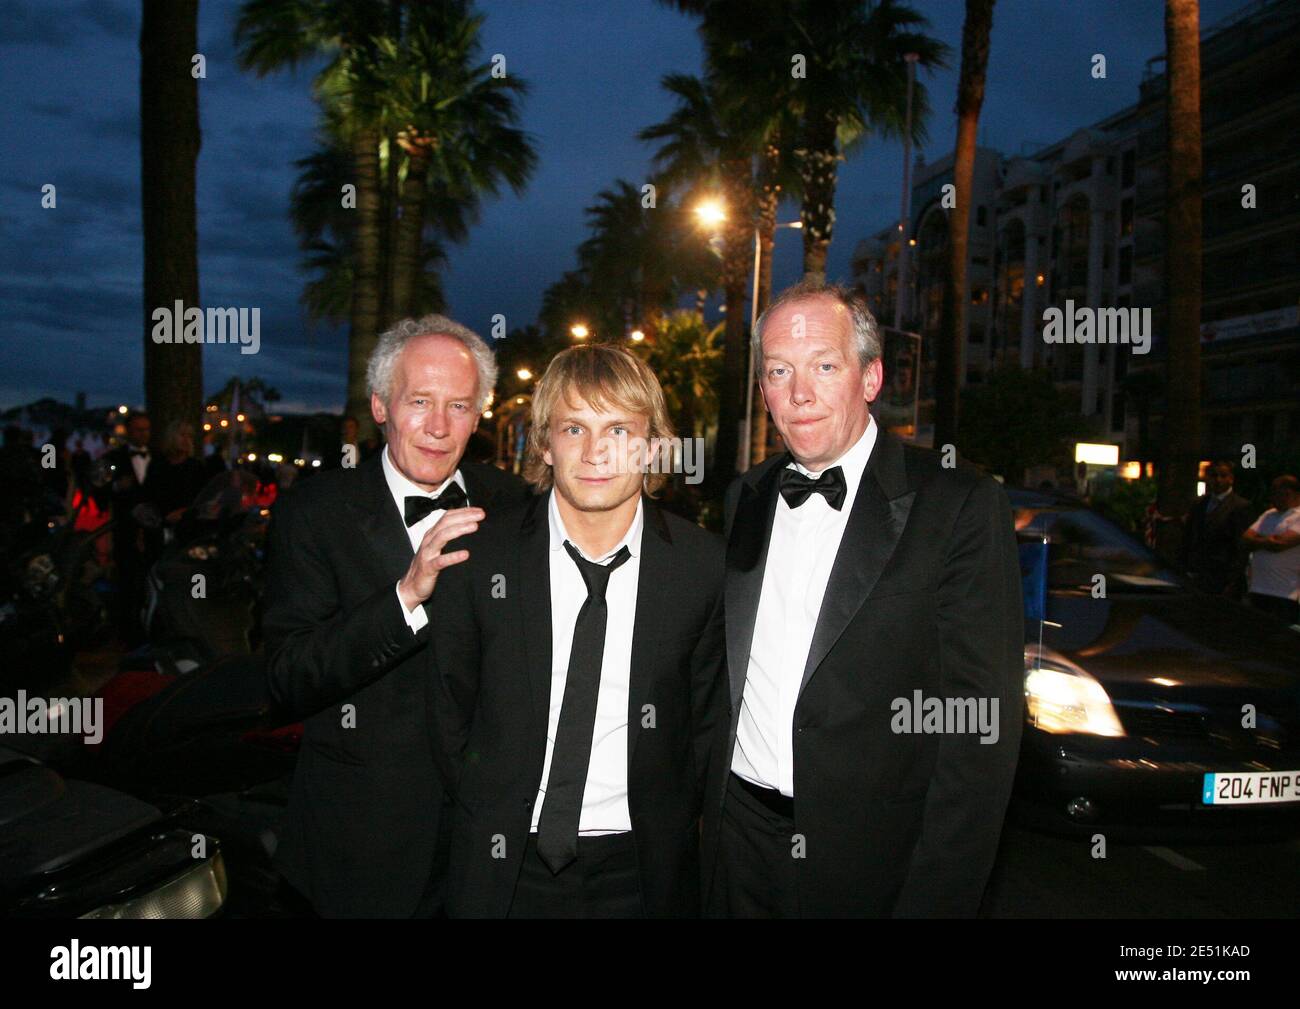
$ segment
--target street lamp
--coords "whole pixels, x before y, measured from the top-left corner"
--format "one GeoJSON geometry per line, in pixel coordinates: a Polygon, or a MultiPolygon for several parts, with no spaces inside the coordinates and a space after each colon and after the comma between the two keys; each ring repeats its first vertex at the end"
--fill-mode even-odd
{"type": "Polygon", "coordinates": [[[695,207],[694,211],[699,222],[703,226],[715,228],[726,221],[725,207],[721,200],[714,198],[710,198],[703,201],[695,207]]]}
{"type": "Polygon", "coordinates": [[[585,339],[590,334],[587,326],[581,323],[576,323],[571,326],[570,331],[571,335],[576,339],[581,340],[585,339]]]}
{"type": "Polygon", "coordinates": [[[643,331],[639,329],[635,329],[629,334],[629,338],[634,342],[641,342],[645,339],[645,335],[643,331]]]}
{"type": "Polygon", "coordinates": [[[532,372],[526,368],[519,368],[516,373],[518,378],[522,381],[529,381],[533,376],[532,372]]]}

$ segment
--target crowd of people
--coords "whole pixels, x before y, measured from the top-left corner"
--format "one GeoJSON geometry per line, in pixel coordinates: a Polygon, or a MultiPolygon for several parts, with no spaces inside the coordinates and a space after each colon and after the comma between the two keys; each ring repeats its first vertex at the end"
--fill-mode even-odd
{"type": "Polygon", "coordinates": [[[1235,465],[1229,460],[1214,461],[1207,474],[1207,493],[1198,499],[1188,515],[1184,534],[1182,566],[1197,587],[1207,592],[1235,599],[1245,597],[1251,605],[1293,624],[1300,623],[1300,482],[1295,475],[1280,475],[1270,483],[1269,507],[1256,517],[1250,501],[1235,490],[1235,465]]]}

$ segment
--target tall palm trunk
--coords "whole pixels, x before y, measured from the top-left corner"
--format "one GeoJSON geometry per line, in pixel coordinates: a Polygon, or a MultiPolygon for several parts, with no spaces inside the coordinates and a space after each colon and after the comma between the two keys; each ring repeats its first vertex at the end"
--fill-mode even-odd
{"type": "MultiPolygon", "coordinates": [[[[156,434],[163,432],[171,421],[195,422],[202,410],[202,344],[153,343],[153,311],[160,307],[172,310],[178,300],[185,309],[200,307],[197,253],[196,198],[196,165],[201,142],[197,80],[191,75],[191,56],[198,51],[197,34],[198,0],[145,0],[139,46],[141,56],[140,93],[143,256],[144,344],[144,381],[146,401],[156,434]]],[[[182,319],[176,319],[174,337],[179,338],[182,319]]]]}
{"type": "Polygon", "coordinates": [[[375,430],[371,416],[366,376],[367,362],[376,344],[380,325],[380,197],[379,134],[373,127],[363,126],[356,130],[351,140],[356,184],[356,216],[354,280],[350,326],[346,412],[357,419],[363,438],[373,435],[375,430]]]}
{"type": "Polygon", "coordinates": [[[805,278],[824,281],[827,256],[834,225],[834,206],[839,156],[837,140],[837,117],[831,110],[809,110],[803,129],[803,143],[798,153],[803,194],[801,210],[805,278]]]}
{"type": "Polygon", "coordinates": [[[401,191],[399,215],[395,223],[390,274],[391,314],[394,321],[415,314],[416,295],[423,271],[421,251],[427,189],[429,154],[427,147],[421,143],[414,143],[408,150],[407,172],[401,191]]]}
{"type": "MultiPolygon", "coordinates": [[[[1199,25],[1198,0],[1166,0],[1165,23],[1167,62],[1167,172],[1165,272],[1168,295],[1165,432],[1156,506],[1165,517],[1182,519],[1194,500],[1200,450],[1200,320],[1202,293],[1202,146],[1201,142],[1199,25]]],[[[1181,547],[1181,522],[1162,522],[1156,548],[1167,560],[1177,556],[1181,547]]]]}
{"type": "Polygon", "coordinates": [[[954,161],[955,206],[948,214],[949,237],[947,277],[943,288],[940,333],[937,351],[935,395],[935,445],[955,444],[957,440],[960,388],[963,365],[964,336],[967,307],[967,253],[978,123],[984,95],[994,0],[967,0],[962,39],[962,55],[957,102],[958,130],[954,161]]]}
{"type": "Polygon", "coordinates": [[[731,159],[722,165],[722,185],[728,211],[723,238],[724,246],[721,276],[725,304],[724,349],[717,435],[713,468],[716,488],[725,488],[736,474],[745,399],[745,342],[748,302],[746,287],[752,262],[751,170],[749,159],[731,159]]]}

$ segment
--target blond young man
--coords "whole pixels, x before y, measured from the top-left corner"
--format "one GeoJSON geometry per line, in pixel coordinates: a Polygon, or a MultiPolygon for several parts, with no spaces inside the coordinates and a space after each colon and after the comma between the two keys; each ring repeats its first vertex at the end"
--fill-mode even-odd
{"type": "Polygon", "coordinates": [[[555,357],[535,390],[526,475],[539,493],[530,503],[499,511],[454,547],[469,552],[467,561],[443,571],[432,601],[429,703],[436,751],[451,798],[448,914],[474,917],[679,917],[699,914],[699,819],[712,739],[723,705],[722,539],[660,509],[652,497],[667,477],[650,465],[649,447],[672,436],[660,385],[645,364],[625,349],[583,345],[555,357]]]}

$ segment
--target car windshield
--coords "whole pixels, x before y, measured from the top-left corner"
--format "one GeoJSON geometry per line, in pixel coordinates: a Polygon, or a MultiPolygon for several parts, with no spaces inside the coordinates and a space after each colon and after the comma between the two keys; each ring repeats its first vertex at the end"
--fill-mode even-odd
{"type": "Polygon", "coordinates": [[[1040,540],[1045,536],[1048,542],[1048,584],[1050,588],[1092,588],[1095,574],[1104,574],[1108,591],[1166,591],[1181,588],[1180,582],[1152,552],[1103,517],[1086,509],[1050,507],[1018,507],[1014,515],[1018,537],[1022,543],[1040,540]]]}

